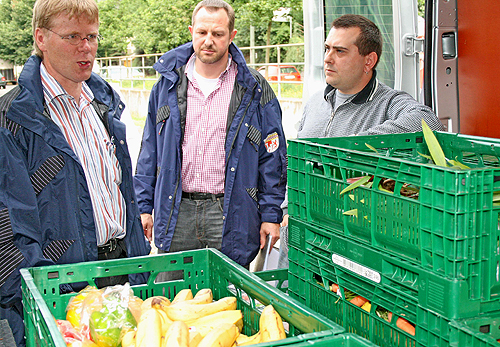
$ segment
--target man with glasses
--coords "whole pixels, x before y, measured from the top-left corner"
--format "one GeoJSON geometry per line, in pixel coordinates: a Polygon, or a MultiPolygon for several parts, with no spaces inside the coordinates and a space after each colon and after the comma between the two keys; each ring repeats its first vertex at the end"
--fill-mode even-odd
{"type": "MultiPolygon", "coordinates": [[[[131,162],[126,142],[125,125],[119,120],[124,107],[117,93],[100,77],[91,72],[100,38],[99,31],[98,8],[94,0],[37,0],[33,10],[34,55],[28,59],[18,81],[19,85],[0,99],[0,319],[7,319],[14,334],[18,346],[24,346],[24,328],[22,316],[20,268],[144,255],[149,254],[149,244],[143,234],[133,188],[131,162]]],[[[141,275],[102,278],[97,281],[99,287],[130,281],[134,283],[146,279],[141,275]]],[[[74,285],[61,290],[77,290],[74,285]]]]}

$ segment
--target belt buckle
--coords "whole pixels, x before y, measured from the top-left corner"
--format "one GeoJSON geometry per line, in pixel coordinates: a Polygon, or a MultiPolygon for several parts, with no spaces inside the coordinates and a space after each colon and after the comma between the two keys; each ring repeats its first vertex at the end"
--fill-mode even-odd
{"type": "Polygon", "coordinates": [[[110,240],[109,252],[113,252],[117,247],[117,244],[118,242],[116,238],[114,238],[110,240]]]}

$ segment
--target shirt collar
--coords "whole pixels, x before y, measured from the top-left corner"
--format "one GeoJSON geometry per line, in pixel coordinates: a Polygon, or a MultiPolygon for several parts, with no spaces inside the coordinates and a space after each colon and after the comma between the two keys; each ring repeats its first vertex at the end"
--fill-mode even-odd
{"type": "MultiPolygon", "coordinates": [[[[196,58],[196,53],[193,53],[189,59],[186,65],[185,73],[189,80],[193,82],[193,73],[195,65],[194,63],[196,58]]],[[[230,68],[234,68],[234,64],[233,61],[232,56],[229,52],[228,55],[228,60],[226,68],[220,75],[218,78],[220,79],[227,73],[230,68]]]]}
{"type": "MultiPolygon", "coordinates": [[[[46,101],[50,104],[54,98],[65,95],[70,96],[55,78],[49,74],[42,61],[40,65],[40,72],[43,89],[46,101]]],[[[82,81],[82,92],[81,96],[89,103],[94,99],[94,95],[86,83],[82,81]]],[[[79,100],[76,101],[79,102],[79,100]]]]}
{"type": "MultiPolygon", "coordinates": [[[[374,94],[378,87],[378,81],[376,78],[376,70],[374,70],[371,78],[367,85],[358,93],[354,96],[351,102],[355,104],[362,104],[372,99],[374,94]]],[[[325,88],[324,95],[325,100],[328,101],[330,97],[335,93],[332,92],[337,90],[333,87],[327,83],[327,87],[325,88]]]]}

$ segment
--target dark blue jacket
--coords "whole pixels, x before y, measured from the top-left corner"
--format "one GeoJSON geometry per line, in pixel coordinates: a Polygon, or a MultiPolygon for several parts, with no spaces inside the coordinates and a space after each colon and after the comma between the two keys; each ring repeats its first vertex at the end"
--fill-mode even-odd
{"type": "MultiPolygon", "coordinates": [[[[258,252],[260,239],[260,226],[262,222],[280,223],[282,219],[281,204],[284,198],[286,183],[286,145],[281,122],[281,109],[274,93],[263,77],[254,70],[248,68],[241,51],[232,43],[228,49],[237,66],[238,72],[229,107],[225,147],[226,163],[222,252],[243,266],[249,264],[258,252]],[[278,148],[266,150],[265,141],[272,139],[274,134],[278,148]]],[[[187,78],[184,73],[185,66],[193,51],[191,42],[165,53],[153,67],[162,75],[150,94],[148,117],[146,121],[135,177],[136,192],[141,213],[154,213],[155,244],[165,251],[169,249],[176,223],[182,193],[181,170],[181,147],[185,124],[187,104],[187,78]]]]}
{"type": "MultiPolygon", "coordinates": [[[[21,296],[19,268],[53,264],[58,264],[97,260],[97,244],[92,206],[84,172],[79,160],[69,145],[60,129],[50,118],[45,108],[40,75],[40,58],[33,56],[28,59],[20,76],[18,85],[0,99],[0,307],[6,308],[19,301],[21,296]]],[[[99,76],[93,74],[87,82],[95,97],[93,104],[111,136],[115,137],[116,155],[122,169],[122,183],[120,187],[126,202],[127,215],[126,238],[128,256],[146,255],[150,252],[149,244],[144,237],[134,193],[131,162],[126,141],[125,125],[119,120],[124,107],[117,93],[99,76]]]]}

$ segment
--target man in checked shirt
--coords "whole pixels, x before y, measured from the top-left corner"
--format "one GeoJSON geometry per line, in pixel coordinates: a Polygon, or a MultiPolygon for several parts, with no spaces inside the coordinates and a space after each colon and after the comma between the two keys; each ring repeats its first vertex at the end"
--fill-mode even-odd
{"type": "Polygon", "coordinates": [[[190,30],[193,40],[164,54],[154,66],[161,76],[151,93],[148,112],[135,177],[135,186],[145,234],[151,240],[154,225],[155,244],[162,253],[210,247],[218,249],[243,266],[248,266],[269,237],[272,245],[279,239],[279,224],[282,220],[281,204],[284,198],[286,183],[286,145],[281,122],[281,110],[276,97],[269,85],[259,73],[247,67],[242,52],[231,42],[236,34],[233,9],[224,0],[203,0],[194,9],[190,30]]]}
{"type": "MultiPolygon", "coordinates": [[[[25,344],[19,268],[145,255],[149,254],[149,244],[143,234],[133,188],[131,162],[126,142],[125,126],[119,119],[125,105],[109,84],[91,71],[100,38],[99,31],[98,6],[94,0],[37,0],[33,10],[34,55],[27,60],[19,79],[19,84],[0,99],[0,319],[7,319],[19,347],[25,344]]],[[[145,280],[142,274],[118,277],[104,277],[97,280],[98,287],[127,282],[141,282],[145,280]]],[[[65,286],[64,291],[78,290],[74,287],[65,286]]]]}

